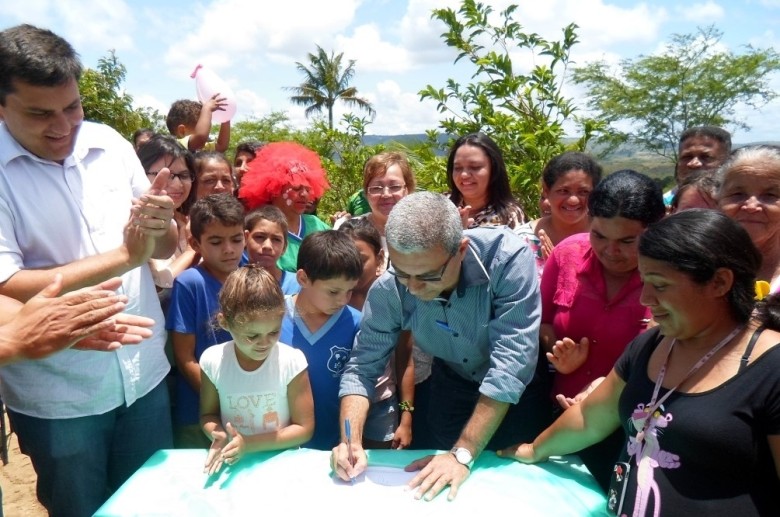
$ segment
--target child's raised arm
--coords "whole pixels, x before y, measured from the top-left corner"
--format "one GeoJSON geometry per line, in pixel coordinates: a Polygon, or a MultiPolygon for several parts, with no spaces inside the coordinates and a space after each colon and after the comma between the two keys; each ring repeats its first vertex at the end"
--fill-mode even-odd
{"type": "Polygon", "coordinates": [[[225,153],[229,147],[230,139],[230,135],[231,125],[230,121],[226,121],[221,124],[219,131],[218,136],[215,143],[215,151],[225,153]]]}
{"type": "Polygon", "coordinates": [[[201,111],[198,120],[188,141],[188,147],[190,151],[195,152],[204,148],[208,140],[212,124],[212,113],[217,110],[222,110],[226,104],[226,98],[220,96],[220,94],[215,94],[212,98],[208,99],[202,103],[201,111]]]}

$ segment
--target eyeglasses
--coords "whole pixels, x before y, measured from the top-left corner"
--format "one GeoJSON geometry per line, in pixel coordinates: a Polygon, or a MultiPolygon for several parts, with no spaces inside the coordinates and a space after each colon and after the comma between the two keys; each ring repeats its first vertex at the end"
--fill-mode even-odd
{"type": "Polygon", "coordinates": [[[376,195],[381,195],[386,191],[391,195],[400,193],[404,189],[407,187],[403,184],[393,184],[389,185],[377,185],[369,186],[367,189],[368,194],[378,196],[376,195]]]}
{"type": "Polygon", "coordinates": [[[388,267],[387,272],[399,279],[407,281],[413,278],[420,282],[433,283],[441,281],[451,260],[457,255],[458,252],[451,254],[441,268],[437,275],[423,274],[425,275],[411,275],[392,269],[392,265],[388,259],[388,267]]]}
{"type": "MultiPolygon", "coordinates": [[[[194,173],[188,170],[177,172],[171,172],[167,183],[173,183],[174,180],[178,178],[182,183],[191,183],[194,179],[194,173]]],[[[160,171],[149,171],[145,173],[152,182],[160,171]]]]}

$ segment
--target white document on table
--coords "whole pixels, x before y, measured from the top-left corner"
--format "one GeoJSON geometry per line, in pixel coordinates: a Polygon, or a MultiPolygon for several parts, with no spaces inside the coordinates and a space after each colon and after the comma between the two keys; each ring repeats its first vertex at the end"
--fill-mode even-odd
{"type": "Polygon", "coordinates": [[[354,483],[343,480],[335,476],[332,478],[337,485],[343,485],[359,487],[398,487],[405,488],[409,482],[418,472],[406,472],[403,468],[380,466],[371,466],[369,465],[365,471],[355,478],[354,483]]]}

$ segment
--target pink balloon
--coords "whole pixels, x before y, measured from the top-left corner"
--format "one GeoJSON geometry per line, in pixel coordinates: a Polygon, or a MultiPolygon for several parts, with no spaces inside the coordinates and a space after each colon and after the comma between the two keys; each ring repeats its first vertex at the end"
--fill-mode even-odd
{"type": "Polygon", "coordinates": [[[198,99],[203,102],[211,98],[217,93],[221,97],[226,98],[226,105],[223,110],[214,111],[212,115],[212,123],[220,124],[231,120],[235,114],[237,108],[234,91],[215,73],[199,63],[191,75],[195,80],[198,99]]]}

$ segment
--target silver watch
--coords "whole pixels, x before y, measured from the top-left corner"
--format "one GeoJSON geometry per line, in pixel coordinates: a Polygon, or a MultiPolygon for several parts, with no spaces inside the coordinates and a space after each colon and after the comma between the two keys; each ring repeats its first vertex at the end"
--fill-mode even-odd
{"type": "Polygon", "coordinates": [[[467,449],[463,447],[453,447],[450,452],[455,456],[456,461],[461,464],[465,466],[469,469],[471,469],[474,463],[474,459],[472,453],[467,449]]]}

